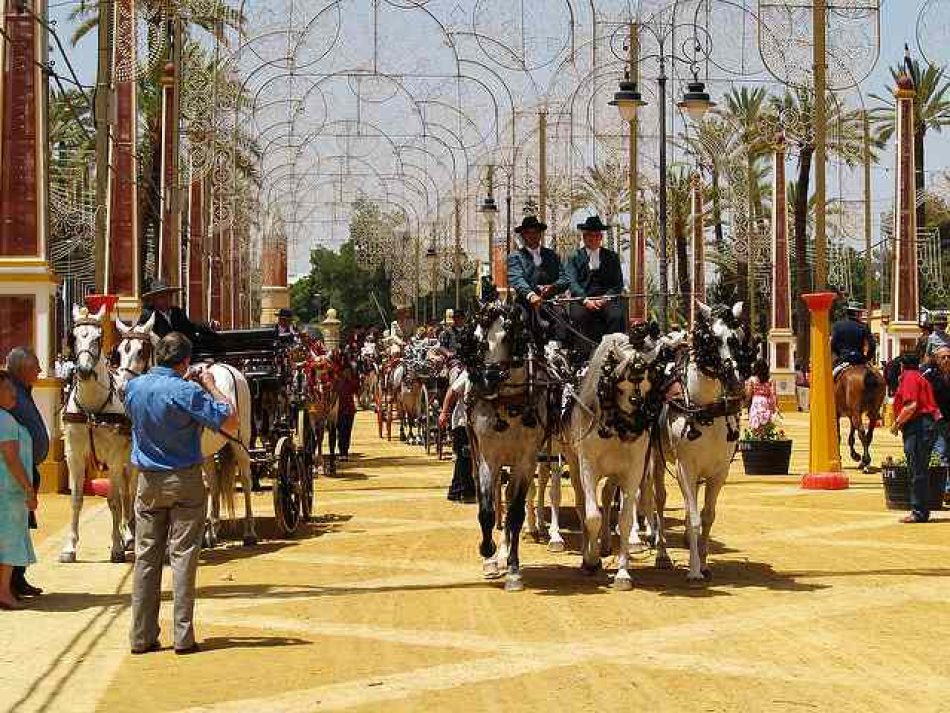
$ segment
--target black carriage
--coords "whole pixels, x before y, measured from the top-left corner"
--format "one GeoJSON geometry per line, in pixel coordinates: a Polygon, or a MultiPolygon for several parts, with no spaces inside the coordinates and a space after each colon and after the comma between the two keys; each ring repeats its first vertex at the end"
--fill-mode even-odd
{"type": "Polygon", "coordinates": [[[195,346],[194,361],[210,360],[229,364],[243,373],[250,387],[252,431],[249,452],[251,460],[252,478],[256,489],[263,478],[271,479],[276,524],[285,537],[294,534],[302,521],[308,521],[312,514],[314,490],[313,434],[306,414],[305,385],[294,378],[291,351],[294,345],[294,337],[278,335],[276,327],[220,331],[208,337],[195,346]]]}

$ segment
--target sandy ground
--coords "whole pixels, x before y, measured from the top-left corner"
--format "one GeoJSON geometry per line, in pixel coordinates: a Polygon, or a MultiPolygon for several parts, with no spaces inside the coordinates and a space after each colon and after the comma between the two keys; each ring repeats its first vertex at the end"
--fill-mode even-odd
{"type": "MultiPolygon", "coordinates": [[[[204,554],[199,576],[198,633],[205,651],[190,657],[176,657],[170,649],[135,658],[128,653],[130,566],[108,564],[109,515],[102,499],[86,498],[79,564],[56,564],[68,511],[67,497],[45,496],[36,544],[41,560],[30,577],[49,591],[23,612],[0,612],[0,709],[23,711],[185,711],[432,710],[506,710],[797,711],[946,710],[950,687],[947,671],[950,521],[942,512],[933,525],[897,525],[898,513],[885,511],[879,475],[852,474],[852,488],[834,493],[801,491],[795,478],[745,477],[739,462],[722,497],[711,556],[715,582],[701,591],[685,586],[681,501],[674,493],[671,512],[674,572],[654,570],[647,556],[637,558],[634,592],[612,592],[608,572],[593,580],[580,577],[574,534],[565,554],[549,554],[544,546],[528,542],[523,549],[527,592],[509,593],[481,576],[475,506],[449,503],[444,498],[452,467],[405,445],[378,441],[370,413],[358,417],[354,448],[361,456],[342,466],[339,477],[317,481],[317,520],[292,542],[268,539],[251,549],[234,542],[204,554]]],[[[786,421],[795,442],[793,469],[801,473],[807,458],[805,417],[793,413],[786,421]]],[[[263,536],[273,535],[269,492],[254,496],[263,536]]],[[[896,452],[896,440],[882,433],[874,457],[896,452]]],[[[163,645],[170,647],[169,602],[163,605],[163,645]]]]}

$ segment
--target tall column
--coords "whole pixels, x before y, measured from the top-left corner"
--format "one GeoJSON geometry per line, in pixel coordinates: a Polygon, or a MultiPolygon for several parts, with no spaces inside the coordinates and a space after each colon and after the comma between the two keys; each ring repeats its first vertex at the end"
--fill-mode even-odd
{"type": "Polygon", "coordinates": [[[704,211],[701,176],[698,170],[693,173],[691,180],[692,236],[693,270],[692,280],[693,284],[693,292],[688,311],[690,327],[694,324],[698,301],[706,302],[704,232],[704,211]]]}
{"type": "Polygon", "coordinates": [[[28,345],[36,350],[42,372],[33,392],[50,434],[51,448],[49,459],[40,466],[44,491],[56,491],[66,486],[58,413],[62,382],[53,376],[55,301],[58,280],[47,263],[47,191],[46,80],[42,69],[47,59],[47,32],[33,15],[45,18],[47,14],[46,0],[2,0],[3,36],[0,40],[0,177],[0,361],[15,346],[28,345]]]}
{"type": "Polygon", "coordinates": [[[796,408],[794,360],[795,356],[795,336],[791,328],[791,308],[790,265],[788,235],[788,218],[786,186],[786,144],[784,134],[780,133],[775,136],[773,150],[773,170],[771,235],[772,276],[771,328],[768,334],[769,360],[780,407],[796,408]]]}
{"type": "Polygon", "coordinates": [[[194,320],[206,320],[206,302],[205,293],[207,260],[206,255],[206,226],[205,193],[206,181],[200,177],[191,179],[189,194],[189,218],[188,263],[188,282],[187,301],[189,316],[194,320]]]}
{"type": "Polygon", "coordinates": [[[841,471],[833,382],[831,370],[831,353],[828,346],[830,335],[829,315],[830,309],[836,298],[836,294],[831,292],[801,295],[810,312],[810,347],[811,373],[809,423],[809,471],[802,477],[801,487],[805,489],[828,490],[844,489],[849,487],[849,479],[841,471]]]}
{"type": "Polygon", "coordinates": [[[266,240],[263,247],[261,259],[262,275],[261,300],[261,324],[274,324],[277,320],[276,314],[279,309],[289,307],[289,291],[287,285],[287,246],[286,239],[281,236],[273,236],[266,240]]]}
{"type": "Polygon", "coordinates": [[[915,348],[919,330],[917,322],[919,309],[916,209],[914,134],[914,112],[915,90],[911,77],[904,74],[898,77],[895,95],[897,107],[897,140],[896,199],[892,272],[891,297],[891,321],[888,328],[891,355],[895,356],[915,348]]]}
{"type": "Polygon", "coordinates": [[[119,296],[116,306],[117,313],[125,319],[137,318],[140,310],[140,258],[137,180],[137,116],[136,0],[116,0],[114,4],[113,85],[115,116],[109,138],[107,239],[105,249],[104,293],[119,296]]]}
{"type": "Polygon", "coordinates": [[[178,191],[178,105],[176,67],[174,63],[170,62],[165,65],[160,83],[162,95],[162,155],[160,199],[161,203],[159,248],[158,257],[158,275],[170,285],[179,286],[181,282],[181,250],[180,219],[178,191]]]}

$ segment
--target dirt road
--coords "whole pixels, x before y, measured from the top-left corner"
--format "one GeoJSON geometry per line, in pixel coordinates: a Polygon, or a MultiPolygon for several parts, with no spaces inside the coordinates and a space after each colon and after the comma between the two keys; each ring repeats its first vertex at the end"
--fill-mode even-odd
{"type": "MultiPolygon", "coordinates": [[[[613,592],[607,573],[593,580],[580,577],[573,534],[565,554],[552,554],[533,542],[523,548],[525,592],[512,594],[481,578],[475,506],[449,503],[444,498],[452,464],[425,457],[418,449],[376,439],[369,414],[358,416],[354,449],[363,455],[342,467],[338,478],[317,481],[317,519],[300,538],[245,548],[236,542],[206,553],[199,574],[198,633],[205,651],[177,658],[170,649],[138,658],[128,654],[130,566],[108,564],[109,515],[102,499],[86,499],[79,564],[56,564],[69,504],[63,495],[44,498],[34,581],[49,590],[25,612],[0,612],[0,711],[206,711],[447,710],[855,711],[946,710],[950,690],[948,670],[950,518],[920,526],[897,525],[898,514],[884,510],[879,475],[856,475],[851,490],[832,493],[802,492],[795,478],[747,478],[738,463],[722,497],[712,550],[713,584],[702,590],[686,588],[679,497],[672,502],[674,572],[655,571],[646,557],[636,559],[634,592],[613,592]]],[[[805,418],[792,414],[787,420],[796,444],[794,466],[800,473],[806,458],[805,418]]],[[[273,535],[268,492],[255,496],[263,536],[273,535]]],[[[163,604],[163,645],[170,646],[169,602],[163,604]]],[[[874,453],[895,452],[896,441],[887,435],[874,453]]]]}

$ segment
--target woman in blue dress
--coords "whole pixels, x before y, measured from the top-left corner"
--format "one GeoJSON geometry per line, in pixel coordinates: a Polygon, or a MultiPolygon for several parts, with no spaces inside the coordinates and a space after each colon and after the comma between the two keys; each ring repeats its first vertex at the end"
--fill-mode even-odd
{"type": "Polygon", "coordinates": [[[37,508],[37,502],[29,474],[33,472],[31,438],[27,429],[18,423],[8,411],[16,404],[16,395],[10,375],[5,371],[0,370],[0,609],[17,609],[21,607],[11,589],[12,568],[16,566],[28,566],[36,561],[28,527],[28,512],[37,508]]]}

